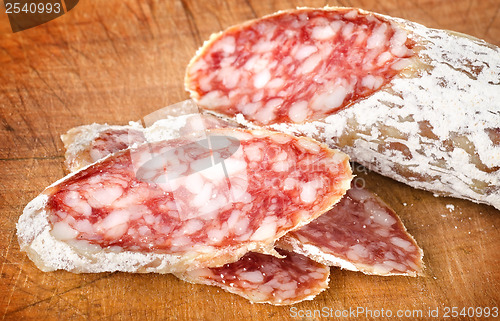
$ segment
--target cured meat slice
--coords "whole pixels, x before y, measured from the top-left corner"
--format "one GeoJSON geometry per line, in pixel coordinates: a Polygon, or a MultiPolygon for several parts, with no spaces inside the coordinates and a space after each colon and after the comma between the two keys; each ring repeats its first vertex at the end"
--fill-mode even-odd
{"type": "Polygon", "coordinates": [[[145,127],[136,122],[132,122],[128,125],[121,126],[115,125],[97,124],[85,125],[73,128],[61,137],[66,149],[65,158],[65,165],[69,172],[72,172],[93,163],[102,158],[110,154],[137,144],[143,143],[147,141],[151,142],[188,136],[209,129],[218,128],[235,127],[235,125],[223,120],[210,115],[192,114],[184,114],[175,117],[169,116],[166,118],[156,118],[151,126],[145,127]]]}
{"type": "Polygon", "coordinates": [[[304,300],[311,300],[322,291],[328,287],[330,268],[297,253],[277,250],[286,257],[282,258],[251,252],[242,257],[239,261],[216,268],[207,268],[174,274],[179,278],[191,283],[212,285],[220,287],[229,292],[240,295],[254,303],[267,303],[275,305],[288,305],[297,303],[304,300]]]}
{"type": "Polygon", "coordinates": [[[452,196],[500,207],[500,82],[500,48],[473,37],[442,30],[431,29],[409,21],[350,8],[335,8],[313,9],[304,8],[274,14],[233,27],[211,37],[197,53],[187,68],[185,84],[193,99],[206,110],[232,117],[249,126],[267,126],[275,130],[311,137],[343,150],[355,161],[379,173],[418,188],[427,190],[443,196],[452,196]]]}
{"type": "Polygon", "coordinates": [[[307,138],[297,138],[289,135],[262,130],[224,129],[207,130],[207,138],[199,140],[194,137],[147,143],[115,153],[54,183],[27,206],[18,223],[18,235],[21,246],[42,270],[64,269],[75,272],[123,271],[138,272],[179,272],[205,267],[215,267],[235,261],[250,251],[275,254],[272,243],[289,231],[305,225],[332,207],[350,186],[351,174],[347,156],[307,138]]]}
{"type": "Polygon", "coordinates": [[[360,187],[353,186],[334,208],[298,230],[290,232],[279,240],[277,246],[308,256],[318,262],[331,266],[338,266],[345,269],[376,275],[403,275],[416,276],[421,273],[423,266],[422,258],[423,253],[416,243],[412,236],[408,234],[403,224],[394,211],[390,208],[376,195],[360,187]]]}

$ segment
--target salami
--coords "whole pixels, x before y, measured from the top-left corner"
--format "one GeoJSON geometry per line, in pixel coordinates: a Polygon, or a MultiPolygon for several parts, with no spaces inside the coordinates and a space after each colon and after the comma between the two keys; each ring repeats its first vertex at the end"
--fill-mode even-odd
{"type": "Polygon", "coordinates": [[[212,285],[220,287],[229,292],[240,295],[254,303],[267,303],[275,305],[288,305],[297,303],[304,300],[310,300],[328,287],[330,268],[296,253],[278,250],[285,258],[279,258],[264,254],[249,252],[238,261],[216,268],[207,268],[174,274],[179,278],[191,283],[212,285]]]}
{"type": "Polygon", "coordinates": [[[144,144],[115,153],[66,177],[50,186],[38,197],[28,204],[18,223],[18,235],[21,246],[42,270],[64,269],[75,272],[122,271],[171,273],[206,267],[215,267],[236,261],[249,251],[254,251],[277,255],[273,248],[274,242],[289,231],[305,225],[332,207],[350,186],[351,174],[347,156],[308,139],[262,130],[214,129],[207,131],[205,139],[190,137],[144,144]]]}
{"type": "Polygon", "coordinates": [[[431,29],[409,21],[351,8],[327,8],[320,9],[305,8],[280,12],[230,28],[211,37],[191,60],[186,72],[185,84],[192,97],[205,110],[236,119],[249,126],[263,126],[297,135],[312,137],[344,151],[355,161],[379,173],[415,187],[433,192],[438,195],[459,197],[500,208],[500,81],[500,49],[481,40],[448,31],[431,29]]]}
{"type": "Polygon", "coordinates": [[[303,254],[317,261],[330,266],[338,266],[345,269],[376,275],[401,275],[416,276],[422,273],[423,265],[422,259],[423,253],[416,243],[412,236],[408,234],[403,224],[395,212],[384,203],[379,197],[363,188],[353,186],[333,209],[298,230],[290,232],[280,239],[277,246],[303,254]]]}

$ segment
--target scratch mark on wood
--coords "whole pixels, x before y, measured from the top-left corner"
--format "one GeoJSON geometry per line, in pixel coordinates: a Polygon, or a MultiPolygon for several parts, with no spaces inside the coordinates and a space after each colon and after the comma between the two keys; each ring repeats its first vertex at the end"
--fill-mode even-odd
{"type": "MultiPolygon", "coordinates": [[[[22,269],[19,269],[19,271],[17,274],[17,276],[13,286],[12,287],[9,297],[9,298],[5,307],[4,314],[2,320],[4,320],[7,315],[7,312],[9,307],[12,300],[13,295],[16,290],[17,283],[19,279],[22,272],[23,272],[22,269]]],[[[26,259],[26,257],[23,257],[23,262],[21,263],[24,263],[26,259]]]]}
{"type": "Polygon", "coordinates": [[[188,5],[185,0],[180,0],[182,6],[187,18],[188,22],[189,28],[193,37],[196,39],[197,45],[201,45],[202,41],[199,31],[196,25],[194,16],[188,5]]]}
{"type": "MultiPolygon", "coordinates": [[[[60,297],[65,294],[69,292],[83,288],[96,282],[100,280],[106,279],[115,274],[113,273],[108,273],[103,276],[78,286],[69,289],[59,293],[55,293],[52,295],[48,297],[29,304],[21,307],[17,309],[4,314],[4,319],[5,317],[6,316],[11,315],[26,309],[44,302],[49,301],[57,297],[60,297]]],[[[12,290],[14,291],[15,286],[12,290]]],[[[21,273],[21,269],[20,272],[18,273],[21,273]]]]}
{"type": "Polygon", "coordinates": [[[257,18],[258,17],[256,12],[251,4],[249,0],[245,0],[246,3],[250,9],[254,18],[257,18]]]}
{"type": "Polygon", "coordinates": [[[482,36],[483,37],[487,35],[495,20],[500,10],[500,5],[499,5],[496,10],[495,13],[488,24],[485,31],[484,32],[482,36]]]}
{"type": "Polygon", "coordinates": [[[0,158],[0,161],[17,161],[36,160],[49,160],[64,159],[64,155],[57,155],[55,156],[37,156],[29,157],[11,158],[0,158]]]}

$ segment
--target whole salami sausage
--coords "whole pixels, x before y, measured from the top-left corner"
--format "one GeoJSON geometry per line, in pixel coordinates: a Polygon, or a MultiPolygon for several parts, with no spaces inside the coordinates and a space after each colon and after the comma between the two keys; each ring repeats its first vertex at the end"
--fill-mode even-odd
{"type": "Polygon", "coordinates": [[[208,130],[205,140],[192,137],[147,143],[112,154],[66,177],[50,186],[38,197],[28,204],[18,222],[18,236],[21,247],[43,271],[63,269],[75,272],[125,271],[134,272],[180,272],[206,267],[215,267],[236,261],[249,251],[278,255],[273,248],[274,242],[289,231],[305,225],[332,207],[342,196],[349,187],[351,172],[347,156],[307,138],[297,138],[289,135],[261,130],[225,129],[208,130]]]}
{"type": "Polygon", "coordinates": [[[448,31],[427,28],[419,24],[358,9],[329,7],[321,9],[305,8],[281,12],[235,26],[212,36],[191,60],[186,72],[185,85],[194,100],[208,111],[232,117],[249,126],[265,126],[285,132],[311,137],[341,149],[358,162],[381,174],[413,186],[446,196],[452,196],[500,207],[500,49],[479,39],[448,31]]]}

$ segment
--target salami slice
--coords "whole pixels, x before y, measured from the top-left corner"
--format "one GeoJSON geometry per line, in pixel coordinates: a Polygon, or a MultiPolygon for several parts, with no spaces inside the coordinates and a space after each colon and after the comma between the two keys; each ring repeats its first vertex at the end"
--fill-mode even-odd
{"type": "MultiPolygon", "coordinates": [[[[97,124],[85,125],[73,128],[61,137],[66,149],[65,158],[65,165],[69,172],[72,172],[93,163],[102,158],[108,155],[131,146],[143,143],[147,141],[151,142],[189,136],[208,129],[234,127],[236,125],[229,122],[210,115],[204,115],[196,113],[192,114],[184,114],[176,116],[164,115],[163,109],[157,112],[153,113],[148,119],[151,125],[147,127],[143,127],[138,122],[132,122],[128,125],[121,126],[115,125],[97,124]],[[156,118],[162,116],[166,118],[156,118]]],[[[176,113],[181,113],[178,109],[176,113]]]]}
{"type": "Polygon", "coordinates": [[[277,246],[308,256],[318,262],[331,266],[338,266],[345,269],[376,275],[401,275],[416,276],[422,272],[423,266],[422,258],[423,253],[413,238],[406,230],[400,219],[393,210],[386,205],[378,196],[360,187],[353,186],[334,208],[300,229],[289,233],[279,240],[277,246]]]}
{"type": "Polygon", "coordinates": [[[27,206],[18,223],[18,235],[21,246],[42,270],[64,269],[75,272],[125,271],[169,273],[216,266],[236,261],[249,251],[275,254],[272,243],[289,231],[305,225],[332,207],[350,186],[351,174],[347,156],[307,138],[298,138],[284,134],[260,130],[226,129],[209,130],[205,140],[194,137],[147,143],[115,153],[54,183],[27,206]]]}
{"type": "Polygon", "coordinates": [[[274,14],[233,27],[211,37],[191,61],[186,72],[185,84],[193,99],[206,110],[235,118],[246,125],[265,126],[289,133],[311,137],[341,149],[359,163],[379,173],[415,187],[431,191],[439,195],[459,197],[500,208],[500,85],[500,49],[481,40],[448,31],[432,29],[408,21],[350,8],[335,8],[313,9],[304,8],[274,14]]]}
{"type": "Polygon", "coordinates": [[[296,253],[278,250],[280,254],[284,255],[284,258],[277,258],[273,256],[251,252],[242,257],[239,261],[216,268],[207,268],[174,274],[179,278],[191,283],[212,285],[220,287],[227,291],[241,296],[255,303],[267,303],[275,305],[290,305],[306,300],[311,300],[317,295],[328,287],[330,269],[326,266],[316,262],[306,257],[296,253]]]}

